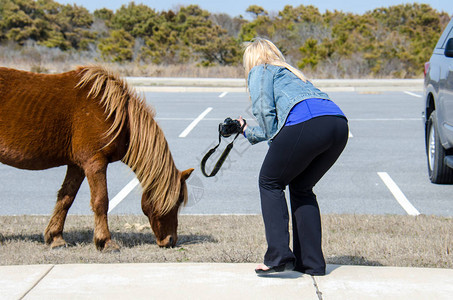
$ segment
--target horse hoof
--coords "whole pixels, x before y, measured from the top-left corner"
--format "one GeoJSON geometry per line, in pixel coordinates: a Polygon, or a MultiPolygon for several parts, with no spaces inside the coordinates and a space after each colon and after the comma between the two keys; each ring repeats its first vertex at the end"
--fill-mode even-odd
{"type": "Polygon", "coordinates": [[[103,249],[102,248],[102,252],[107,253],[115,253],[120,252],[120,246],[115,242],[111,240],[107,242],[106,242],[103,249]]]}
{"type": "Polygon", "coordinates": [[[57,239],[52,242],[50,246],[51,249],[58,249],[67,247],[67,245],[65,241],[61,238],[59,239],[57,239]]]}
{"type": "Polygon", "coordinates": [[[53,241],[53,237],[50,236],[52,235],[45,233],[44,236],[44,240],[45,244],[50,245],[51,245],[53,241]]]}

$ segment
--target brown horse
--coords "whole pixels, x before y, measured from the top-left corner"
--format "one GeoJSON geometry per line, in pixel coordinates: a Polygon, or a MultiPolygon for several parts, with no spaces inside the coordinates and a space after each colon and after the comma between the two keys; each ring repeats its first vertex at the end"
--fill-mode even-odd
{"type": "Polygon", "coordinates": [[[67,213],[73,202],[80,186],[86,175],[89,184],[91,197],[91,207],[94,213],[95,226],[94,231],[94,243],[99,250],[110,251],[118,250],[119,246],[111,238],[107,223],[108,199],[106,177],[107,164],[122,159],[135,173],[142,186],[142,210],[149,220],[159,246],[165,247],[174,246],[177,240],[178,211],[181,204],[187,201],[186,180],[194,169],[181,172],[176,168],[164,134],[154,119],[154,113],[145,103],[122,79],[103,68],[98,66],[87,66],[66,73],[51,75],[45,75],[5,68],[0,68],[0,162],[18,168],[32,170],[40,170],[64,165],[68,166],[66,176],[59,192],[53,214],[44,233],[45,241],[53,247],[59,247],[66,244],[62,234],[67,213]]]}

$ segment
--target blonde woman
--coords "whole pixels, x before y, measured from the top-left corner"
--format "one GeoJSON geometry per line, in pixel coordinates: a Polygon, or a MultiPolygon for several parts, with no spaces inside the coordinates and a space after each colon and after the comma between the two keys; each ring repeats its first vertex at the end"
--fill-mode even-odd
{"type": "MultiPolygon", "coordinates": [[[[324,275],[326,266],[321,246],[321,220],[317,200],[313,190],[314,186],[335,162],[343,151],[348,139],[348,123],[344,114],[328,95],[312,85],[299,70],[286,63],[282,53],[270,40],[257,38],[246,47],[243,60],[252,106],[252,111],[260,126],[245,126],[244,135],[252,144],[268,140],[270,146],[261,168],[259,179],[259,186],[262,213],[265,226],[265,231],[268,247],[264,257],[264,264],[259,265],[255,270],[258,275],[293,270],[312,275],[324,275]],[[284,191],[289,186],[293,228],[293,250],[289,249],[289,233],[288,228],[289,216],[284,191]]],[[[241,125],[245,122],[240,118],[241,125]]]]}

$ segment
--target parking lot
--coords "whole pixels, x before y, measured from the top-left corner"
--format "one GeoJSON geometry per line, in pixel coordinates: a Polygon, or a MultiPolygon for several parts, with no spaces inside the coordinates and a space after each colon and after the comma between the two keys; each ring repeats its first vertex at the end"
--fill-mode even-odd
{"type": "MultiPolygon", "coordinates": [[[[417,214],[453,216],[451,193],[453,185],[431,185],[427,176],[423,125],[421,121],[422,102],[421,93],[389,92],[363,94],[355,92],[329,92],[330,96],[342,109],[349,119],[350,139],[340,159],[315,188],[322,213],[375,214],[417,214]]],[[[192,167],[196,169],[188,183],[190,197],[188,205],[181,210],[182,214],[260,214],[260,207],[257,182],[260,166],[268,147],[266,143],[251,146],[243,137],[239,137],[228,159],[216,177],[207,179],[201,174],[199,166],[202,156],[218,142],[217,125],[228,116],[235,118],[241,115],[253,124],[248,97],[245,92],[226,93],[202,92],[173,93],[163,92],[144,92],[148,104],[156,109],[156,118],[164,131],[177,166],[181,170],[192,167]]],[[[0,164],[0,215],[42,214],[49,215],[53,208],[58,190],[64,178],[65,167],[41,171],[24,171],[0,164]]],[[[134,175],[125,164],[118,162],[109,166],[108,181],[111,214],[141,214],[140,201],[140,188],[135,184],[134,175]]],[[[85,180],[69,213],[74,214],[91,214],[88,185],[85,180]]],[[[223,140],[221,150],[227,144],[223,140]]]]}

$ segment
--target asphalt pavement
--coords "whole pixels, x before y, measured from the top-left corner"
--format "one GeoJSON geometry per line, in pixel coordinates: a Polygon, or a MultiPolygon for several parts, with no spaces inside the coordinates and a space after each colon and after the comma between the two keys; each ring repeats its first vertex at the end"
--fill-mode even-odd
{"type": "MultiPolygon", "coordinates": [[[[453,189],[452,185],[435,185],[428,182],[423,125],[421,119],[422,106],[421,90],[405,91],[403,87],[398,91],[341,91],[337,88],[326,87],[331,97],[343,110],[349,119],[350,137],[343,155],[315,188],[322,213],[373,214],[408,214],[412,211],[401,204],[407,201],[418,213],[429,215],[452,216],[451,194],[453,189]],[[403,199],[394,196],[399,193],[403,199]]],[[[202,156],[218,142],[218,124],[229,116],[234,118],[241,115],[253,124],[248,97],[244,90],[233,92],[221,92],[223,88],[207,92],[181,92],[172,86],[172,92],[162,92],[158,86],[153,89],[141,87],[148,104],[155,108],[156,117],[166,136],[176,164],[179,169],[196,168],[188,183],[190,197],[188,205],[182,209],[181,214],[260,214],[257,176],[268,147],[265,142],[252,146],[240,135],[230,155],[218,175],[212,178],[206,178],[201,174],[199,166],[202,156]],[[195,126],[184,137],[180,136],[193,122],[211,108],[195,126]]],[[[41,171],[24,171],[0,164],[0,215],[15,215],[28,214],[51,215],[57,194],[65,174],[65,167],[41,171]]],[[[114,199],[135,177],[126,165],[119,162],[108,165],[108,187],[110,199],[114,199]]],[[[141,189],[137,186],[119,200],[116,206],[110,205],[111,214],[142,214],[140,205],[141,189]]],[[[90,194],[86,180],[82,185],[69,214],[92,214],[89,203],[90,194]]],[[[210,171],[220,151],[207,164],[210,171]]],[[[228,140],[223,140],[220,149],[226,146],[228,140]]]]}

